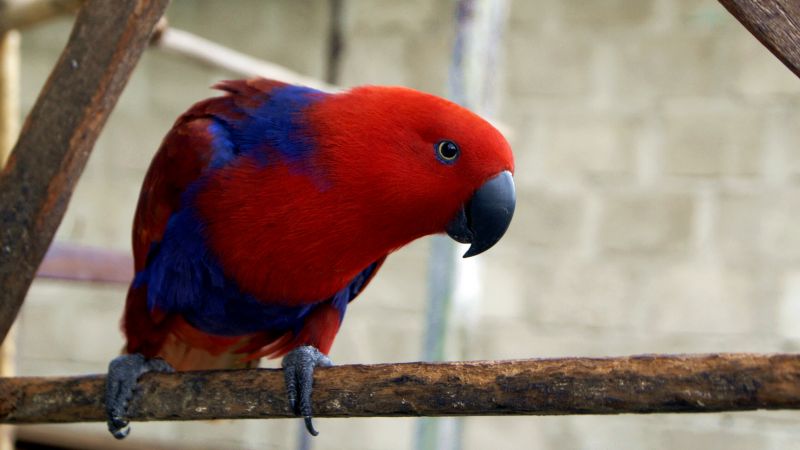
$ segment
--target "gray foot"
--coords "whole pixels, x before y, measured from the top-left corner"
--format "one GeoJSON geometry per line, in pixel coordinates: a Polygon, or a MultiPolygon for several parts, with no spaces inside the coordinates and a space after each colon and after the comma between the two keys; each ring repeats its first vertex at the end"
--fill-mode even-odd
{"type": "Polygon", "coordinates": [[[139,378],[142,374],[152,371],[163,372],[173,372],[174,370],[167,362],[161,359],[146,359],[142,354],[126,354],[113,359],[110,363],[107,377],[105,402],[106,408],[108,429],[116,439],[124,439],[130,432],[129,422],[123,418],[127,415],[128,404],[132,397],[139,378]]]}
{"type": "Polygon", "coordinates": [[[312,421],[311,398],[314,369],[319,366],[326,367],[333,365],[330,359],[313,346],[302,346],[294,349],[283,358],[282,363],[290,408],[297,414],[304,418],[306,428],[311,435],[315,436],[319,434],[313,426],[312,421]]]}

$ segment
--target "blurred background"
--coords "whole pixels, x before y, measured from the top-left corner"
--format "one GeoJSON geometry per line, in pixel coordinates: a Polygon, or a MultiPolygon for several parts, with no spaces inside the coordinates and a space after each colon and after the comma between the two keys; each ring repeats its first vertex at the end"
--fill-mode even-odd
{"type": "MultiPolygon", "coordinates": [[[[714,0],[516,0],[489,2],[489,28],[462,35],[454,0],[173,0],[167,14],[170,25],[305,75],[346,87],[364,84],[404,85],[467,102],[504,127],[516,154],[517,214],[506,237],[475,265],[453,267],[452,249],[429,237],[394,253],[369,289],[351,307],[331,353],[334,363],[373,363],[443,359],[480,359],[711,352],[799,352],[800,340],[800,81],[714,0]],[[459,82],[478,73],[479,99],[475,101],[459,82]],[[478,54],[478,67],[464,68],[453,55],[478,54]],[[478,35],[488,48],[455,45],[478,35]]],[[[117,444],[101,424],[20,427],[22,440],[74,448],[321,449],[482,449],[539,448],[600,449],[678,448],[775,449],[800,448],[800,412],[750,412],[725,414],[467,418],[463,419],[316,419],[320,437],[303,440],[299,420],[134,423],[132,437],[117,444]]],[[[188,105],[213,94],[209,85],[236,75],[151,48],[144,54],[98,142],[57,235],[57,241],[129,252],[132,217],[143,175],[162,137],[188,105]]],[[[16,366],[19,375],[99,374],[124,345],[118,326],[127,287],[37,279],[29,294],[16,327],[16,366]]],[[[22,108],[28,111],[69,36],[73,18],[65,16],[22,32],[22,108]]]]}

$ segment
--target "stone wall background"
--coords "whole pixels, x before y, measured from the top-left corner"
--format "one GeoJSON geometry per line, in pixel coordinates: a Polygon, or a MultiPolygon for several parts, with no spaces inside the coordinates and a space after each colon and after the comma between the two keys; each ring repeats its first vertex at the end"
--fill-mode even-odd
{"type": "MultiPolygon", "coordinates": [[[[729,351],[800,352],[800,123],[800,82],[714,0],[513,0],[506,40],[499,119],[512,127],[519,203],[509,235],[484,258],[486,294],[467,340],[469,359],[729,351]]],[[[231,75],[191,64],[154,50],[146,53],[101,137],[59,231],[58,240],[128,250],[130,224],[141,180],[162,136],[188,104],[212,94],[207,86],[231,75]]],[[[800,448],[800,415],[784,411],[729,414],[573,417],[468,418],[465,422],[465,449],[505,448],[800,448]]],[[[451,0],[345,0],[341,85],[401,84],[444,95],[453,34],[451,0]]],[[[24,375],[101,373],[123,344],[118,328],[124,289],[37,281],[24,307],[18,332],[19,372],[24,375]]],[[[258,0],[215,1],[175,0],[168,13],[172,25],[318,78],[324,75],[329,6],[326,1],[258,0]]],[[[351,309],[331,354],[338,364],[418,360],[422,348],[428,239],[395,253],[373,284],[351,309]]],[[[164,441],[178,448],[296,448],[298,421],[134,424],[132,439],[164,441]]],[[[415,419],[319,420],[314,449],[412,449],[415,419]]],[[[23,102],[29,109],[64,44],[72,22],[66,18],[23,33],[23,102]]],[[[81,433],[106,434],[103,424],[52,426],[81,433]]]]}

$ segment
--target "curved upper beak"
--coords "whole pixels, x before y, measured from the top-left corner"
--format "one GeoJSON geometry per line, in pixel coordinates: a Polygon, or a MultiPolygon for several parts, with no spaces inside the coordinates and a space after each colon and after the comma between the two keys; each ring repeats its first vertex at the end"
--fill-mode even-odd
{"type": "Polygon", "coordinates": [[[446,228],[447,234],[458,242],[472,244],[463,257],[465,258],[477,255],[489,249],[500,240],[508,228],[514,213],[516,200],[515,189],[512,176],[509,171],[503,171],[484,183],[462,207],[446,228]]]}

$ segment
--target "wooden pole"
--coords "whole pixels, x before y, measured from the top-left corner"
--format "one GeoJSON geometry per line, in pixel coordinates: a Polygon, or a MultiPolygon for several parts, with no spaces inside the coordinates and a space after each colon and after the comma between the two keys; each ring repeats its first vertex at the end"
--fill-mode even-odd
{"type": "Polygon", "coordinates": [[[0,178],[0,311],[0,339],[4,339],[19,310],[38,267],[62,218],[76,182],[84,167],[95,141],[148,41],[154,26],[167,6],[168,0],[118,0],[112,3],[101,0],[88,0],[81,8],[67,45],[24,124],[20,137],[0,178]]]}
{"type": "MultiPolygon", "coordinates": [[[[337,366],[317,369],[314,376],[313,409],[317,417],[612,414],[740,411],[760,409],[800,409],[800,355],[713,354],[709,355],[652,355],[610,358],[574,358],[483,362],[419,363],[337,366]]],[[[282,371],[273,369],[239,370],[145,374],[131,403],[130,418],[135,421],[294,417],[287,404],[282,371]]],[[[78,377],[48,378],[0,378],[0,423],[42,423],[104,421],[104,375],[78,377]]]]}
{"type": "Polygon", "coordinates": [[[721,4],[796,75],[800,78],[800,2],[796,0],[718,0],[721,4]]]}
{"type": "MultiPolygon", "coordinates": [[[[4,166],[16,140],[19,130],[20,98],[20,33],[16,30],[9,30],[0,34],[0,170],[4,166]]],[[[15,372],[15,358],[16,344],[14,329],[0,347],[0,376],[7,377],[13,376],[15,372]]],[[[0,426],[0,450],[12,450],[14,446],[14,429],[9,426],[0,426]]],[[[3,1],[2,5],[7,7],[10,3],[3,1]]]]}

